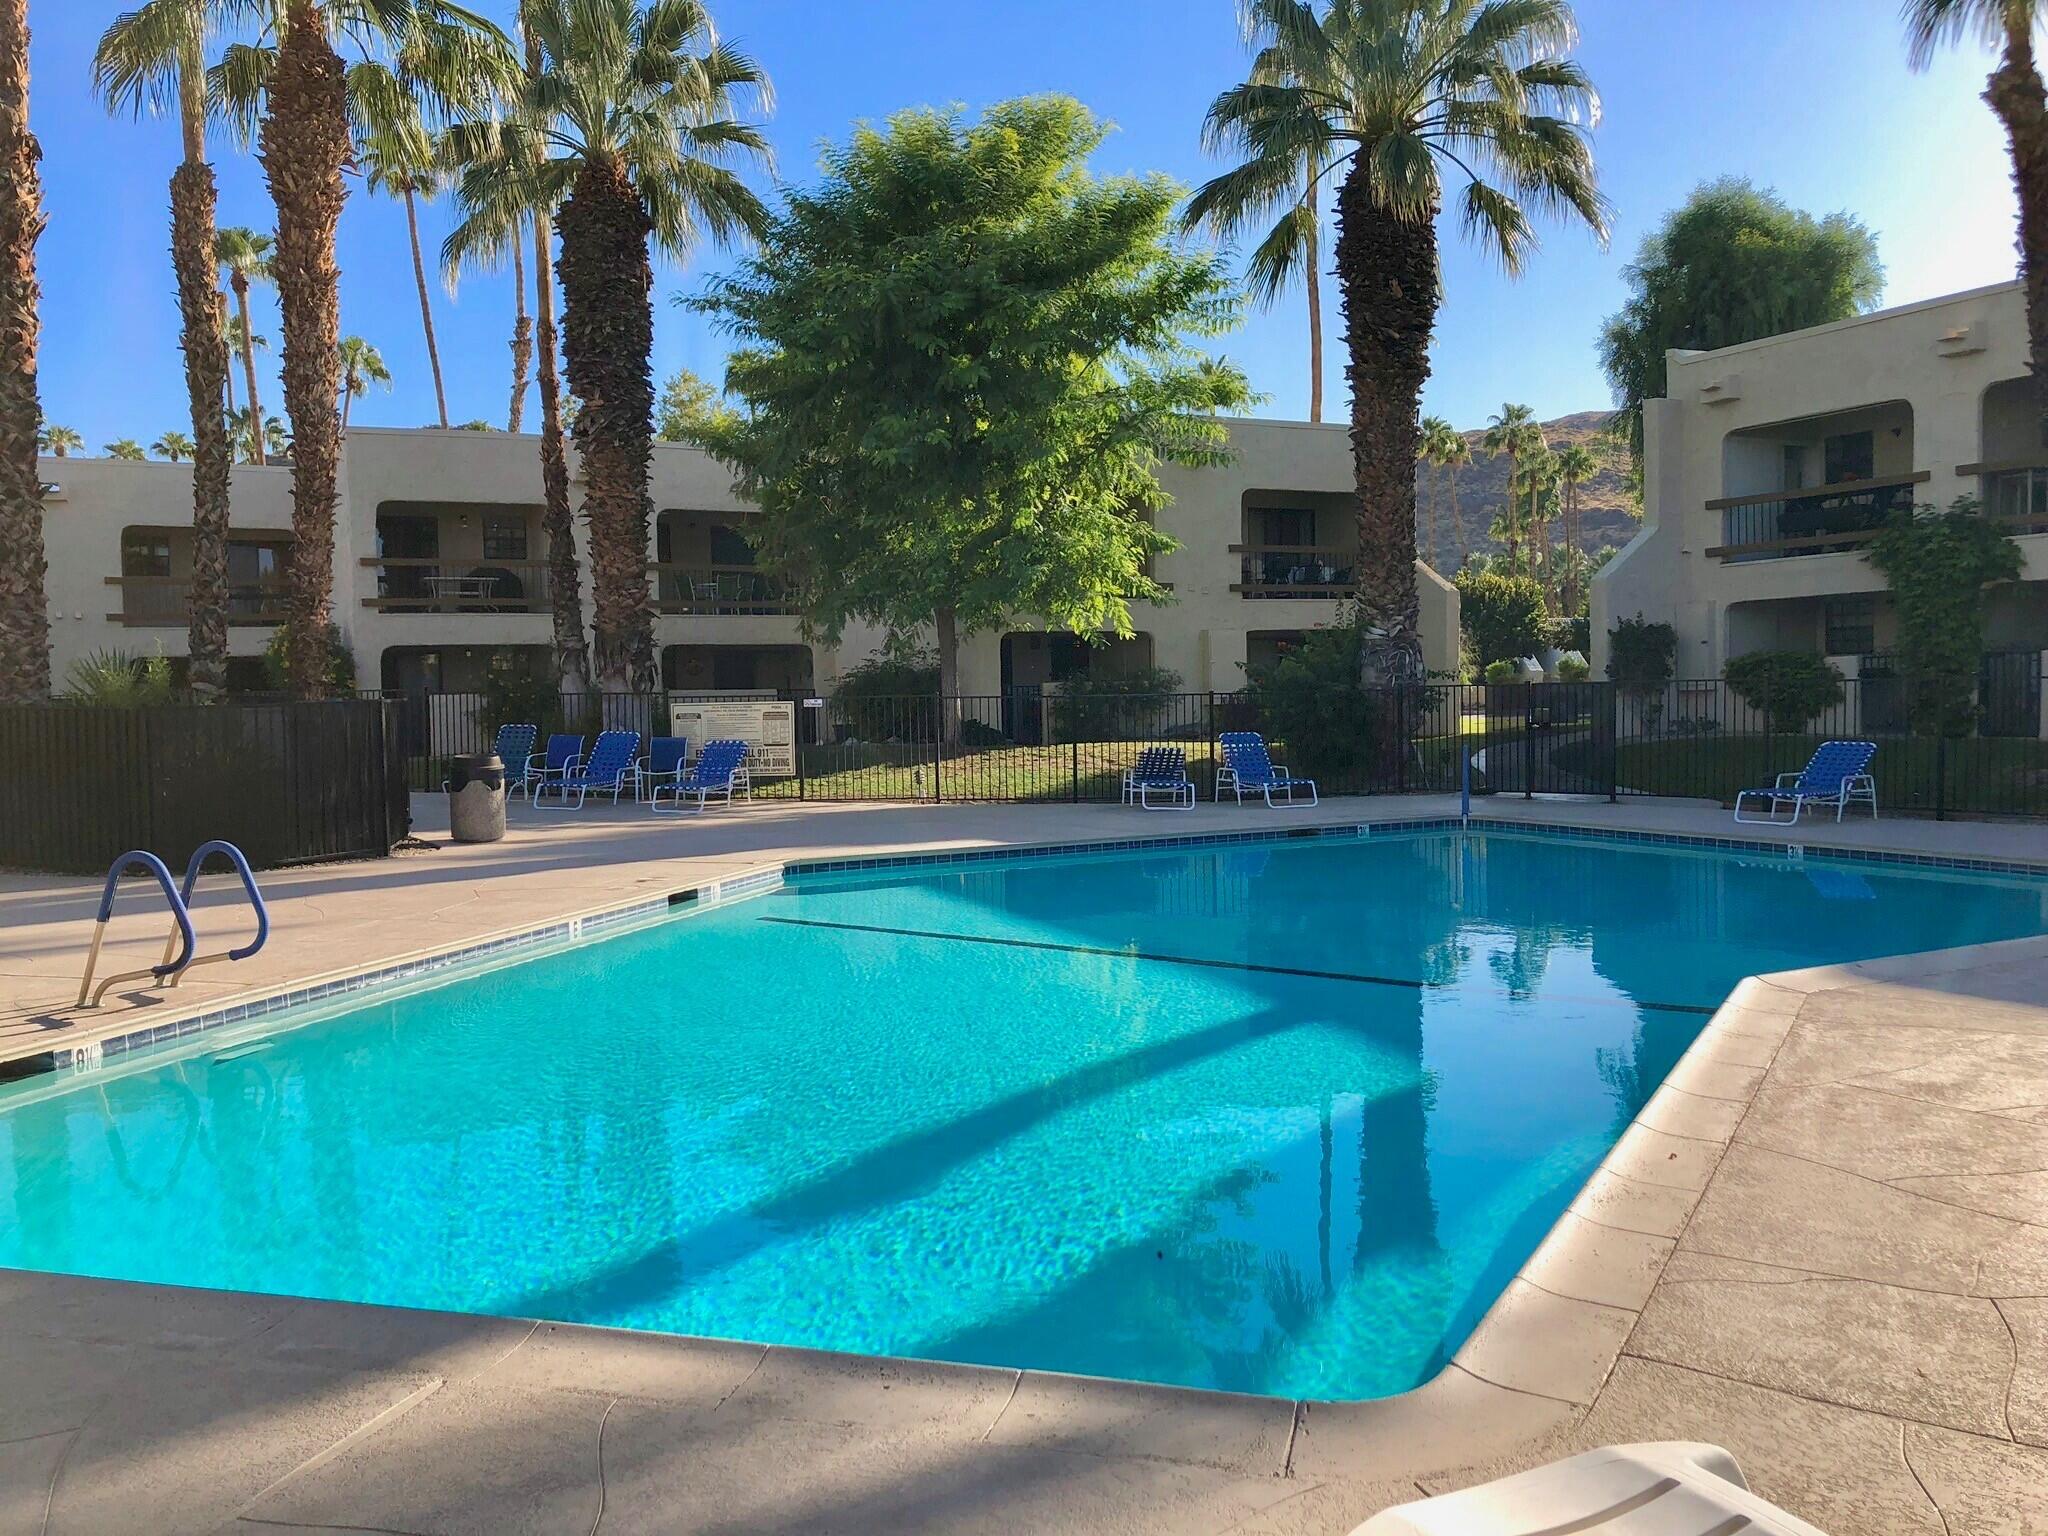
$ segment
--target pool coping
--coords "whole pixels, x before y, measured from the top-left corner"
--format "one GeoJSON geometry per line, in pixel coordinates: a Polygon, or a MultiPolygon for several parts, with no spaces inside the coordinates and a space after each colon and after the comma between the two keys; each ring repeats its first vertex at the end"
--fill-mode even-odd
{"type": "MultiPolygon", "coordinates": [[[[525,1318],[538,1335],[647,1352],[684,1376],[750,1351],[844,1392],[904,1402],[906,1389],[1003,1394],[1007,1412],[1080,1415],[1134,1455],[1290,1476],[1428,1476],[1498,1462],[1559,1439],[1591,1410],[1808,994],[1836,986],[1948,973],[2048,944],[2036,936],[1753,976],[1738,982],[1449,1361],[1431,1379],[1394,1396],[1352,1400],[1290,1399],[1041,1371],[834,1352],[702,1336],[621,1330],[525,1318]]],[[[384,984],[397,984],[662,918],[681,906],[702,911],[767,892],[806,875],[1118,852],[1451,830],[1567,836],[1767,855],[2044,876],[2048,863],[1967,859],[1530,822],[1429,816],[1238,832],[1068,842],[851,859],[795,860],[399,958],[373,968],[323,975],[251,1002],[207,1008],[122,1036],[113,1048],[80,1046],[58,1073],[89,1072],[135,1050],[384,984]]],[[[374,1316],[391,1309],[307,1299],[292,1304],[374,1316]]],[[[185,1288],[84,1280],[79,1282],[176,1293],[185,1288]]]]}
{"type": "Polygon", "coordinates": [[[478,939],[408,952],[378,966],[330,970],[251,999],[214,1004],[202,1001],[132,1030],[44,1050],[0,1050],[0,1087],[52,1073],[96,1070],[121,1055],[381,986],[404,986],[453,969],[582,939],[666,916],[681,907],[703,910],[766,893],[796,878],[1026,859],[1288,842],[1460,830],[1741,853],[1805,862],[1871,864],[2048,879],[2048,860],[1995,860],[1736,837],[1656,832],[1522,819],[1421,815],[1235,831],[1114,839],[1083,839],[982,848],[768,863],[722,878],[623,903],[606,903],[542,922],[512,925],[478,939]]]}

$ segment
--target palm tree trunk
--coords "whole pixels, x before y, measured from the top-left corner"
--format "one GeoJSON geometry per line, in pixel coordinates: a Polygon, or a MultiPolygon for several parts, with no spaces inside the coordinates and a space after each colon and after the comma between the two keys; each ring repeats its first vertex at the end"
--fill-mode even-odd
{"type": "Polygon", "coordinates": [[[328,687],[327,632],[331,623],[334,529],[340,450],[337,401],[339,364],[338,271],[335,260],[335,232],[346,194],[341,172],[350,148],[343,63],[332,48],[313,0],[289,0],[287,24],[270,85],[269,109],[260,134],[260,156],[278,216],[275,267],[282,314],[284,395],[293,435],[293,543],[288,582],[287,672],[294,693],[318,698],[328,687]]]}
{"type": "Polygon", "coordinates": [[[532,353],[532,324],[526,304],[526,283],[523,247],[516,234],[511,246],[515,287],[515,326],[511,346],[514,372],[507,431],[517,434],[522,430],[528,370],[532,353]]]}
{"type": "Polygon", "coordinates": [[[650,218],[621,161],[607,154],[588,159],[561,210],[561,275],[565,301],[564,346],[570,389],[583,402],[574,429],[586,485],[585,515],[590,528],[595,672],[599,687],[607,691],[650,692],[656,682],[652,638],[653,608],[648,587],[649,473],[652,433],[650,218]]]}
{"type": "Polygon", "coordinates": [[[231,277],[241,323],[241,348],[246,388],[249,399],[250,462],[259,466],[265,465],[263,422],[254,363],[254,341],[249,303],[249,283],[243,275],[236,273],[231,277]]]}
{"type": "MultiPolygon", "coordinates": [[[[231,418],[235,410],[235,400],[232,367],[224,366],[222,372],[226,414],[231,418]]],[[[216,290],[215,297],[218,320],[225,342],[227,295],[216,290]]]]}
{"type": "Polygon", "coordinates": [[[1383,643],[1366,655],[1377,682],[1422,676],[1415,540],[1415,478],[1421,389],[1429,374],[1429,349],[1439,291],[1433,217],[1406,220],[1374,206],[1362,159],[1355,159],[1339,190],[1335,265],[1344,301],[1348,380],[1353,394],[1351,434],[1357,502],[1359,602],[1363,618],[1380,632],[1383,643]]]}
{"type": "Polygon", "coordinates": [[[344,378],[341,386],[339,427],[341,435],[345,438],[347,432],[352,403],[355,392],[352,380],[344,378]]]}
{"type": "Polygon", "coordinates": [[[1998,68],[1991,74],[1984,97],[2007,129],[2019,206],[2019,251],[2026,295],[2030,358],[2037,408],[2048,421],[2048,96],[2036,66],[2031,37],[2035,6],[2007,6],[2005,48],[1998,68]]]}
{"type": "Polygon", "coordinates": [[[555,323],[550,219],[537,213],[534,219],[537,379],[542,421],[540,454],[544,495],[544,530],[547,536],[552,634],[559,685],[565,694],[582,694],[589,688],[589,662],[580,595],[580,572],[575,549],[575,526],[570,501],[557,362],[557,332],[555,323]]]}
{"type": "Polygon", "coordinates": [[[37,386],[40,293],[35,264],[35,246],[44,225],[38,169],[41,149],[29,126],[29,41],[25,0],[0,0],[0,549],[7,551],[0,563],[0,702],[28,702],[48,696],[50,689],[49,619],[46,592],[41,481],[36,460],[41,415],[37,386]]]}
{"type": "Polygon", "coordinates": [[[414,191],[409,181],[402,188],[425,339],[435,391],[440,428],[446,429],[450,426],[435,332],[431,313],[430,294],[422,257],[414,191]]]}
{"type": "Polygon", "coordinates": [[[186,146],[185,159],[171,177],[172,249],[183,332],[182,343],[194,440],[192,568],[189,595],[188,651],[191,689],[202,700],[218,696],[226,685],[230,452],[220,406],[228,368],[214,281],[216,192],[213,172],[205,157],[203,75],[196,59],[181,67],[180,81],[186,146]]]}
{"type": "Polygon", "coordinates": [[[1310,422],[1319,423],[1323,420],[1324,360],[1318,244],[1314,215],[1317,205],[1315,182],[1312,173],[1305,195],[1312,214],[1305,265],[1305,272],[1309,325],[1311,385],[1310,394],[1310,422]]]}

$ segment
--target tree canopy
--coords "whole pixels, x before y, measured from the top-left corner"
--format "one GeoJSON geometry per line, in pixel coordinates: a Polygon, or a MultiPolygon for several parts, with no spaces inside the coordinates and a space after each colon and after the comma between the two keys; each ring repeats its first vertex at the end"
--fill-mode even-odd
{"type": "Polygon", "coordinates": [[[727,386],[749,409],[715,426],[706,439],[759,509],[748,530],[764,562],[790,579],[813,628],[830,639],[855,617],[903,631],[935,627],[945,684],[952,685],[957,636],[1026,614],[1081,633],[1131,633],[1130,601],[1165,601],[1146,563],[1172,544],[1149,520],[1166,499],[1155,472],[1162,461],[1200,467],[1227,459],[1226,429],[1211,413],[1243,404],[1250,391],[1238,370],[1202,357],[1188,342],[1234,326],[1239,308],[1217,257],[1180,248],[1168,236],[1180,190],[1163,177],[1093,177],[1084,166],[1105,128],[1076,100],[1046,95],[998,104],[970,124],[956,112],[906,111],[825,151],[821,183],[789,192],[755,256],[695,301],[737,336],[727,386]]]}
{"type": "Polygon", "coordinates": [[[1841,211],[1819,219],[1787,205],[1775,192],[1736,177],[1703,184],[1646,239],[1634,263],[1623,270],[1632,293],[1621,311],[1604,322],[1600,339],[1601,361],[1617,405],[1616,428],[1625,432],[1636,463],[1642,453],[1642,401],[1666,394],[1666,349],[1714,349],[1850,317],[1875,306],[1884,286],[1875,237],[1858,219],[1841,211]]]}
{"type": "Polygon", "coordinates": [[[703,445],[723,429],[735,424],[738,414],[713,385],[687,368],[680,368],[663,383],[656,403],[655,436],[662,441],[703,445]]]}

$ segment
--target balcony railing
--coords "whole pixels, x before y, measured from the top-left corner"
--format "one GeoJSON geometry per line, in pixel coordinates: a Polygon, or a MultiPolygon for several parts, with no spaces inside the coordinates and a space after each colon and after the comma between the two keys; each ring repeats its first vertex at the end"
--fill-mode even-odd
{"type": "Polygon", "coordinates": [[[1929,471],[1917,471],[1907,475],[1706,501],[1706,509],[1722,513],[1723,542],[1704,551],[1708,556],[1728,561],[1752,561],[1851,551],[1869,542],[1894,510],[1913,504],[1913,488],[1929,479],[1929,471]]]}
{"type": "Polygon", "coordinates": [[[654,578],[658,611],[666,614],[783,615],[797,612],[780,578],[752,567],[655,562],[648,566],[654,578]]]}
{"type": "MultiPolygon", "coordinates": [[[[109,621],[132,627],[181,627],[189,621],[190,578],[149,576],[106,577],[106,582],[120,591],[120,612],[109,614],[109,621]]],[[[230,625],[253,626],[281,624],[285,618],[285,588],[281,578],[253,583],[230,583],[227,615],[230,625]]]]}
{"type": "Polygon", "coordinates": [[[1356,591],[1356,549],[1333,546],[1235,545],[1229,546],[1230,552],[1241,556],[1241,579],[1230,588],[1247,598],[1281,598],[1338,599],[1356,591]]]}
{"type": "Polygon", "coordinates": [[[362,565],[378,571],[377,596],[363,599],[365,607],[394,612],[488,614],[544,613],[550,610],[551,595],[547,564],[534,561],[498,561],[482,558],[454,560],[388,557],[362,559],[362,565]]]}

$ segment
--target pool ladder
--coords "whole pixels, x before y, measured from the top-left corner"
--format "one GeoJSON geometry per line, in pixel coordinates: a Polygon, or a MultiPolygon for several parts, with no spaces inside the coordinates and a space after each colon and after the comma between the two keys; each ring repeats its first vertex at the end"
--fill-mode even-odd
{"type": "Polygon", "coordinates": [[[180,889],[162,860],[148,850],[131,850],[121,855],[109,866],[76,1007],[98,1007],[106,991],[123,982],[152,977],[159,987],[175,987],[185,972],[200,964],[243,960],[260,951],[269,936],[269,913],[247,859],[233,843],[215,839],[200,846],[189,860],[180,889]],[[93,978],[121,874],[138,866],[152,874],[164,893],[174,921],[160,965],[107,977],[94,990],[93,978]],[[190,900],[204,862],[216,852],[227,858],[239,875],[258,922],[253,940],[240,947],[205,955],[195,955],[196,941],[190,913],[190,900]]]}

